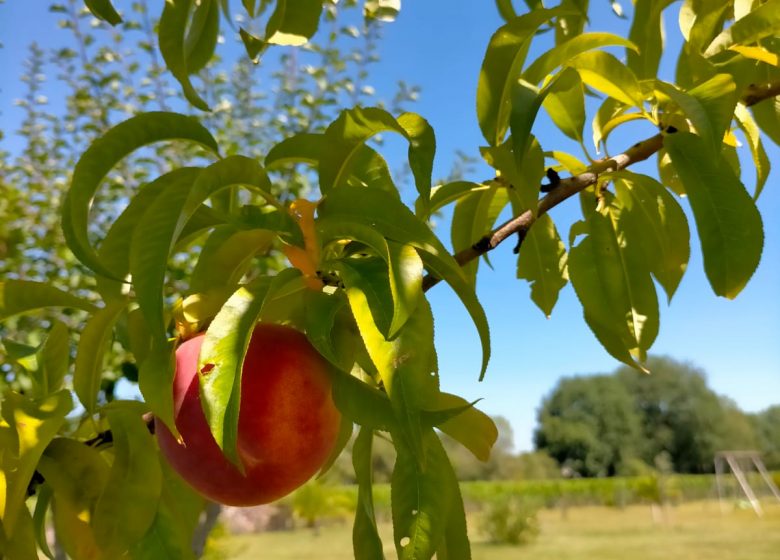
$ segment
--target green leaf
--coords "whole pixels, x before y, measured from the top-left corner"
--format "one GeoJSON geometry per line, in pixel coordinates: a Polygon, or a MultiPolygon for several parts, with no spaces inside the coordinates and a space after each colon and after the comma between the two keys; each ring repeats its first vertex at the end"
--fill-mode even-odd
{"type": "MultiPolygon", "coordinates": [[[[346,293],[361,336],[371,359],[379,373],[401,427],[402,433],[418,460],[424,461],[419,410],[438,393],[438,377],[435,371],[435,350],[433,346],[433,318],[428,304],[422,295],[414,313],[393,340],[387,340],[377,327],[373,315],[365,285],[355,286],[345,275],[346,293]]],[[[370,279],[366,284],[371,285],[370,279]]]]}
{"type": "MultiPolygon", "coordinates": [[[[47,516],[53,493],[50,485],[44,483],[38,487],[35,508],[33,515],[33,521],[35,532],[35,539],[39,548],[50,560],[54,560],[54,556],[49,547],[46,534],[47,524],[47,516]]],[[[33,558],[38,560],[37,553],[33,558]]]]}
{"type": "MultiPolygon", "coordinates": [[[[265,159],[265,165],[270,170],[292,164],[306,163],[318,168],[326,138],[324,134],[301,133],[284,140],[271,149],[265,159]]],[[[346,183],[351,186],[362,186],[382,189],[397,194],[387,163],[381,155],[369,146],[361,145],[349,162],[346,183]]]]}
{"type": "MultiPolygon", "coordinates": [[[[100,183],[115,165],[134,150],[158,141],[178,139],[190,140],[201,145],[218,156],[218,149],[215,139],[194,118],[174,113],[151,112],[135,116],[112,128],[91,144],[76,164],[70,188],[65,198],[62,213],[63,232],[69,248],[80,261],[95,271],[110,278],[115,276],[113,271],[105,267],[100,261],[90,243],[87,232],[89,210],[100,183]]],[[[166,8],[172,5],[166,1],[166,8]]]]}
{"type": "Polygon", "coordinates": [[[243,363],[252,334],[268,299],[290,282],[299,278],[300,274],[296,269],[286,269],[273,278],[263,278],[253,284],[240,287],[227,301],[210,324],[200,351],[198,366],[201,399],[210,430],[226,457],[239,468],[243,468],[236,449],[243,363]],[[207,374],[202,373],[207,364],[211,366],[207,374]]]}
{"type": "Polygon", "coordinates": [[[323,0],[277,0],[276,7],[269,20],[266,29],[266,41],[270,43],[280,45],[299,46],[303,45],[317,32],[323,0]]]}
{"type": "Polygon", "coordinates": [[[360,155],[365,156],[361,148],[368,140],[380,132],[389,131],[397,132],[406,138],[409,143],[408,157],[423,208],[427,208],[431,187],[431,177],[435,147],[435,138],[433,130],[425,120],[413,113],[404,113],[396,119],[387,111],[377,108],[357,108],[343,112],[326,130],[321,150],[319,169],[320,191],[326,195],[331,189],[345,185],[353,165],[353,159],[360,155]]]}
{"type": "Polygon", "coordinates": [[[447,477],[448,488],[444,491],[452,495],[452,503],[447,514],[447,518],[443,538],[439,545],[436,555],[437,560],[472,560],[464,506],[457,477],[447,477]]]}
{"type": "Polygon", "coordinates": [[[769,175],[771,167],[771,163],[764,147],[760,131],[755,121],[745,106],[741,104],[738,104],[734,113],[738,123],[745,136],[748,143],[756,172],[756,184],[753,196],[754,201],[758,199],[765,185],[769,175]]]}
{"type": "Polygon", "coordinates": [[[469,286],[459,265],[425,224],[417,218],[399,201],[383,191],[348,187],[342,187],[332,191],[318,207],[319,218],[335,222],[352,223],[373,228],[388,239],[404,244],[409,244],[419,250],[425,266],[451,286],[463,303],[470,315],[478,331],[482,345],[483,357],[480,379],[484,374],[490,354],[489,330],[484,311],[476,297],[473,288],[469,286]]]}
{"type": "Polygon", "coordinates": [[[99,19],[105,21],[111,25],[115,26],[123,21],[121,17],[109,0],[84,0],[85,5],[94,16],[99,19]]]}
{"type": "Polygon", "coordinates": [[[193,74],[204,68],[214,54],[218,39],[220,18],[219,11],[219,6],[216,0],[201,0],[196,5],[184,42],[185,66],[189,74],[193,74]]]}
{"type": "Polygon", "coordinates": [[[160,51],[168,69],[180,84],[185,98],[194,106],[204,111],[210,111],[208,104],[197,92],[191,82],[189,77],[193,72],[187,65],[188,60],[185,43],[186,39],[186,32],[189,21],[189,16],[192,4],[191,0],[167,0],[164,5],[163,11],[158,24],[158,40],[160,51]]]}
{"type": "Polygon", "coordinates": [[[550,88],[543,102],[543,106],[556,126],[566,135],[576,141],[583,143],[583,131],[585,119],[584,88],[577,72],[567,67],[560,76],[550,88]]]}
{"type": "Polygon", "coordinates": [[[494,422],[488,415],[474,407],[473,404],[458,396],[441,392],[432,402],[427,403],[422,415],[423,421],[428,425],[433,425],[460,443],[478,459],[484,462],[488,460],[493,446],[498,439],[498,431],[494,422]]]}
{"type": "Polygon", "coordinates": [[[352,461],[358,488],[358,500],[353,527],[353,546],[355,558],[370,560],[384,560],[383,546],[376,523],[373,499],[373,476],[372,453],[373,429],[362,426],[352,447],[352,461]]]}
{"type": "Polygon", "coordinates": [[[717,138],[717,146],[720,146],[723,136],[729,128],[739,97],[739,92],[732,76],[728,74],[717,74],[687,92],[692,96],[697,98],[709,117],[713,135],[717,138]]]}
{"type": "Polygon", "coordinates": [[[761,217],[753,201],[727,162],[719,158],[714,158],[701,139],[689,133],[680,132],[665,136],[664,144],[686,190],[696,222],[704,259],[704,268],[714,292],[718,295],[733,299],[744,287],[758,266],[761,257],[764,236],[761,217]]]}
{"type": "Polygon", "coordinates": [[[434,555],[444,535],[447,520],[456,498],[452,490],[457,485],[456,478],[443,447],[431,428],[424,432],[424,442],[427,460],[423,469],[408,448],[396,441],[397,457],[391,480],[391,498],[394,540],[399,559],[406,560],[429,559],[434,555]]]}
{"type": "Polygon", "coordinates": [[[72,400],[69,392],[64,390],[38,399],[29,399],[18,393],[7,391],[3,397],[1,414],[12,435],[13,449],[4,444],[0,456],[5,485],[3,499],[0,503],[0,516],[5,534],[13,537],[18,517],[22,511],[29,516],[24,500],[26,499],[28,485],[44,450],[63,424],[66,416],[72,410],[72,400]]]}
{"type": "Polygon", "coordinates": [[[146,403],[154,414],[156,418],[164,422],[173,435],[178,437],[179,434],[175,424],[173,393],[172,389],[175,370],[175,342],[166,340],[152,339],[150,348],[143,358],[137,357],[140,361],[138,377],[139,388],[146,403]]]}
{"type": "Polygon", "coordinates": [[[39,377],[39,384],[43,389],[44,394],[52,393],[61,389],[67,372],[70,359],[70,336],[68,327],[60,321],[54,320],[51,328],[41,348],[39,364],[40,368],[39,377]]]}
{"type": "Polygon", "coordinates": [[[264,229],[243,229],[233,225],[225,225],[216,228],[204,243],[194,269],[190,278],[190,293],[206,293],[212,290],[236,286],[248,270],[253,260],[257,254],[267,252],[275,237],[274,232],[264,229]]]}
{"type": "Polygon", "coordinates": [[[164,558],[187,560],[195,560],[192,545],[193,537],[205,500],[185,483],[167,464],[161,456],[160,461],[163,478],[162,491],[157,511],[153,522],[144,536],[130,551],[130,555],[133,560],[156,560],[164,558]]]}
{"type": "Polygon", "coordinates": [[[328,473],[340,456],[352,438],[354,424],[352,420],[342,414],[339,425],[339,432],[333,447],[330,453],[320,468],[316,477],[319,480],[328,473]]]}
{"type": "Polygon", "coordinates": [[[370,311],[371,320],[384,338],[391,338],[389,331],[393,318],[394,304],[389,282],[388,267],[381,259],[374,257],[344,259],[332,264],[339,273],[341,279],[347,290],[347,295],[353,289],[361,292],[370,311]]]}
{"type": "Polygon", "coordinates": [[[548,215],[544,214],[538,218],[525,237],[519,253],[517,268],[517,277],[527,280],[531,286],[531,298],[545,315],[549,318],[558,299],[559,292],[568,283],[567,261],[568,257],[563,243],[552,220],[548,215]]]}
{"type": "Polygon", "coordinates": [[[533,38],[539,27],[551,19],[565,12],[559,9],[539,9],[513,19],[496,31],[492,37],[486,51],[480,72],[477,90],[477,118],[484,137],[491,146],[496,146],[502,143],[509,125],[510,100],[514,83],[520,74],[533,38]]]}
{"type": "Polygon", "coordinates": [[[341,413],[363,427],[387,431],[397,428],[398,424],[395,418],[393,409],[387,394],[350,375],[343,372],[337,371],[333,377],[333,396],[335,404],[341,413]]]}
{"type": "Polygon", "coordinates": [[[750,45],[765,37],[776,35],[780,30],[780,0],[768,0],[716,36],[705,50],[704,57],[711,57],[727,49],[733,45],[750,45]]]}
{"type": "MultiPolygon", "coordinates": [[[[472,192],[484,191],[490,188],[488,185],[466,181],[455,181],[438,186],[433,188],[431,192],[431,198],[429,211],[431,215],[447,205],[458,200],[472,192]]],[[[417,216],[422,216],[422,209],[417,206],[416,210],[417,216]]]]}
{"type": "Polygon", "coordinates": [[[73,378],[73,388],[88,414],[92,415],[96,411],[98,394],[103,374],[104,357],[113,339],[113,327],[126,306],[126,302],[118,301],[109,304],[96,312],[86,323],[80,335],[76,354],[73,378]]]}
{"type": "Polygon", "coordinates": [[[342,371],[350,372],[354,363],[354,350],[350,352],[337,344],[340,339],[334,337],[334,329],[345,326],[339,325],[338,316],[348,303],[342,290],[330,294],[312,290],[308,290],[304,293],[305,307],[305,329],[308,339],[317,350],[336,367],[342,371]]]}
{"type": "Polygon", "coordinates": [[[54,287],[46,283],[23,280],[8,279],[0,283],[0,320],[31,311],[51,307],[60,307],[73,308],[91,312],[96,309],[91,303],[54,287]]]}
{"type": "Polygon", "coordinates": [[[751,107],[754,119],[763,132],[777,145],[780,145],[780,95],[773,98],[765,100],[751,107]]]}
{"type": "Polygon", "coordinates": [[[535,139],[531,131],[539,110],[545,98],[563,74],[563,72],[556,75],[542,90],[520,78],[515,86],[512,95],[512,106],[510,115],[511,145],[516,164],[518,170],[523,169],[524,161],[529,150],[535,139]]]}
{"type": "Polygon", "coordinates": [[[95,506],[108,481],[109,473],[109,466],[97,450],[73,439],[56,438],[47,448],[39,463],[38,468],[53,492],[53,520],[58,542],[69,556],[75,560],[100,557],[101,553],[95,540],[90,521],[93,517],[95,506]]]}
{"type": "Polygon", "coordinates": [[[523,78],[532,84],[538,84],[557,68],[565,65],[573,58],[585,52],[611,46],[621,46],[635,51],[639,48],[632,42],[615,34],[600,32],[586,33],[576,35],[567,41],[556,46],[548,51],[533,62],[523,74],[523,78]]]}
{"type": "Polygon", "coordinates": [[[500,15],[507,23],[518,16],[514,8],[511,0],[496,0],[496,5],[500,15]]]}
{"type": "MultiPolygon", "coordinates": [[[[143,537],[154,521],[162,489],[162,474],[154,440],[141,416],[134,407],[112,406],[106,413],[112,430],[114,458],[104,490],[97,502],[92,523],[95,539],[107,557],[120,557],[143,537]]],[[[116,406],[119,400],[111,404],[116,406]]]]}
{"type": "MultiPolygon", "coordinates": [[[[20,509],[15,524],[14,533],[10,537],[10,541],[6,544],[4,535],[0,532],[0,549],[5,557],[15,560],[38,560],[39,558],[36,548],[36,534],[33,520],[27,507],[23,505],[20,509]]],[[[0,530],[4,529],[0,524],[0,530]]]]}
{"type": "Polygon", "coordinates": [[[634,5],[634,15],[628,39],[638,48],[634,49],[627,48],[627,65],[639,79],[651,79],[657,77],[662,53],[665,45],[664,34],[662,26],[662,12],[675,0],[635,0],[634,5]]]}
{"type": "MultiPolygon", "coordinates": [[[[508,202],[509,197],[506,188],[497,184],[493,184],[488,189],[474,192],[459,200],[454,208],[451,229],[451,238],[453,250],[457,252],[470,247],[477,241],[490,232],[497,218],[508,202]]],[[[472,286],[476,285],[479,260],[474,260],[462,267],[469,282],[472,286]]]]}
{"type": "Polygon", "coordinates": [[[242,27],[239,31],[240,37],[244,45],[248,57],[254,62],[258,62],[260,54],[268,47],[268,43],[260,38],[254,36],[242,27]]]}
{"type": "Polygon", "coordinates": [[[626,216],[625,225],[627,233],[643,251],[650,270],[666,293],[670,302],[687,267],[690,251],[690,237],[687,219],[682,209],[672,195],[659,183],[650,177],[625,171],[613,175],[616,195],[626,216]]]}
{"type": "Polygon", "coordinates": [[[508,191],[513,207],[516,214],[529,209],[535,212],[537,207],[541,182],[545,174],[544,155],[536,138],[532,134],[528,141],[525,154],[519,162],[512,149],[512,140],[496,147],[482,149],[482,155],[486,162],[497,171],[499,176],[511,185],[508,191]]]}
{"type": "Polygon", "coordinates": [[[609,193],[605,193],[604,209],[594,210],[596,201],[592,194],[582,192],[581,196],[586,212],[586,220],[582,225],[587,235],[580,243],[570,249],[568,264],[570,279],[583,308],[586,322],[604,347],[612,356],[632,367],[641,368],[635,361],[644,362],[649,348],[657,336],[659,325],[659,311],[655,288],[642,250],[625,231],[625,217],[621,206],[609,193]]]}
{"type": "Polygon", "coordinates": [[[567,61],[565,65],[578,71],[583,82],[595,89],[625,104],[641,108],[644,100],[643,92],[633,72],[612,55],[602,51],[592,51],[582,53],[567,61]]]}
{"type": "MultiPolygon", "coordinates": [[[[159,177],[140,189],[138,193],[131,199],[128,205],[113,223],[106,234],[98,249],[98,259],[105,268],[112,271],[113,278],[102,276],[97,276],[97,290],[105,301],[126,297],[122,293],[126,286],[125,282],[117,279],[125,279],[130,270],[130,252],[133,233],[144,214],[164,190],[183,180],[191,171],[174,170],[159,177]]],[[[194,181],[195,174],[190,180],[194,181]]]]}
{"type": "Polygon", "coordinates": [[[714,152],[718,151],[722,142],[723,134],[723,129],[720,133],[715,129],[708,113],[699,101],[697,97],[681,91],[671,84],[658,81],[656,83],[657,97],[661,98],[666,97],[679,107],[695,129],[698,135],[704,139],[714,152]]]}

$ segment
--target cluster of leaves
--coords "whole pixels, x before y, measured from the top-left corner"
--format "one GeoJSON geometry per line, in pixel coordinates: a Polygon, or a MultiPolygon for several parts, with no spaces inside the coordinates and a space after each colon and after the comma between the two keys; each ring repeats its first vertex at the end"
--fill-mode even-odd
{"type": "MultiPolygon", "coordinates": [[[[685,39],[677,85],[656,78],[663,43],[659,25],[667,2],[637,1],[630,38],[586,31],[587,0],[565,0],[561,6],[510,17],[488,43],[477,91],[477,118],[488,145],[482,152],[498,177],[485,183],[455,182],[431,188],[435,133],[420,115],[357,107],[345,111],[324,130],[291,135],[268,150],[264,158],[230,155],[197,119],[165,110],[137,115],[102,133],[78,159],[60,215],[69,251],[95,275],[98,303],[38,281],[7,280],[0,291],[0,316],[7,317],[46,307],[76,308],[89,313],[80,333],[71,382],[87,421],[69,438],[55,438],[72,406],[70,393],[59,389],[68,358],[36,369],[41,396],[9,394],[2,405],[3,544],[20,558],[33,557],[47,507],[45,498],[31,515],[24,504],[25,490],[37,467],[54,502],[55,527],[71,557],[129,553],[138,557],[185,557],[192,518],[176,510],[194,497],[164,469],[140,415],[149,410],[175,433],[171,388],[175,342],[207,329],[199,360],[202,404],[213,436],[228,458],[235,462],[242,360],[257,321],[284,322],[301,330],[333,367],[334,398],[343,415],[342,445],[359,425],[352,452],[358,487],[353,546],[358,559],[384,557],[374,515],[371,461],[374,431],[388,432],[397,452],[390,487],[395,546],[400,558],[470,558],[463,505],[457,479],[436,430],[446,433],[484,460],[497,437],[494,423],[464,399],[440,391],[431,309],[424,295],[424,275],[445,281],[460,298],[474,322],[483,350],[482,375],[490,355],[489,325],[474,290],[478,262],[460,256],[493,248],[478,242],[508,205],[517,216],[530,215],[520,249],[518,275],[532,283],[532,298],[549,315],[569,276],[583,305],[586,321],[613,357],[640,368],[659,328],[656,280],[671,298],[688,262],[688,223],[672,192],[686,192],[699,230],[706,272],[716,294],[734,298],[756,269],[762,248],[762,220],[734,162],[732,122],[745,129],[757,161],[769,171],[758,130],[777,132],[777,106],[761,118],[746,109],[775,90],[749,88],[777,75],[778,2],[684,2],[680,23],[685,39]],[[92,203],[107,177],[133,154],[170,139],[198,147],[186,164],[146,181],[97,241],[90,233],[92,203]],[[604,147],[608,134],[623,122],[644,118],[665,132],[621,155],[586,163],[561,152],[544,152],[531,130],[542,106],[561,130],[584,146],[585,94],[606,96],[593,121],[596,145],[604,147]],[[138,362],[143,404],[118,401],[103,406],[98,393],[113,334],[138,362]],[[413,211],[403,203],[383,157],[367,143],[379,133],[397,133],[409,142],[408,158],[417,194],[413,211]],[[299,163],[312,166],[319,191],[290,196],[274,186],[274,174],[299,163]],[[570,231],[568,252],[546,210],[578,191],[584,216],[570,231]],[[197,260],[172,306],[166,291],[169,263],[187,247],[198,247],[197,260]],[[434,211],[454,202],[452,240],[459,259],[449,253],[427,223],[434,211]],[[114,444],[112,466],[96,450],[78,441],[110,426],[114,444]],[[659,160],[661,182],[623,169],[663,147],[659,160]],[[291,266],[272,275],[253,260],[273,248],[283,252],[291,266]],[[551,172],[550,194],[538,200],[546,156],[574,177],[561,181],[551,172]],[[554,46],[526,66],[530,44],[545,30],[554,30],[554,46]],[[628,64],[603,49],[626,48],[628,64]]],[[[166,2],[159,26],[161,54],[189,101],[203,110],[209,106],[189,78],[212,58],[221,11],[215,0],[166,2]]],[[[324,3],[276,1],[262,40],[241,34],[253,58],[269,43],[303,43],[316,29],[324,3]]],[[[88,7],[107,20],[116,19],[107,1],[90,0],[88,7]]],[[[272,3],[243,2],[251,17],[272,3]]],[[[392,10],[394,2],[365,3],[392,10]]],[[[500,2],[506,15],[512,3],[500,2]]]]}

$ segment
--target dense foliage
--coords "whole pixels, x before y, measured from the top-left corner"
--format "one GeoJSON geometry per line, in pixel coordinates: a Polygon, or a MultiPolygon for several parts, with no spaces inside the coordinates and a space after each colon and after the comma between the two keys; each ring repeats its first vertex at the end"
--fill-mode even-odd
{"type": "Polygon", "coordinates": [[[561,380],[539,409],[539,426],[535,435],[536,446],[556,458],[560,465],[584,476],[599,476],[630,473],[638,467],[636,459],[653,469],[664,467],[682,473],[714,472],[714,453],[726,450],[762,450],[771,468],[778,468],[775,457],[778,441],[770,426],[775,407],[754,415],[744,414],[729,400],[716,394],[707,387],[704,372],[690,365],[667,358],[652,358],[647,362],[653,374],[639,377],[633,370],[623,368],[611,375],[566,378],[561,380]]]}
{"type": "MultiPolygon", "coordinates": [[[[756,270],[763,248],[763,222],[755,203],[770,172],[762,138],[780,136],[779,0],[684,1],[678,16],[682,44],[674,83],[657,77],[664,40],[661,22],[668,0],[636,0],[629,37],[588,30],[588,0],[566,0],[553,9],[531,0],[520,16],[510,0],[495,2],[506,22],[488,39],[476,94],[478,122],[486,142],[481,154],[496,172],[488,181],[432,184],[435,133],[422,116],[355,104],[328,123],[324,113],[300,112],[321,81],[315,77],[279,104],[312,125],[285,131],[273,146],[218,137],[209,116],[220,113],[207,77],[221,34],[233,25],[228,1],[160,1],[156,47],[147,41],[146,52],[160,57],[196,116],[170,111],[179,104],[137,114],[111,127],[107,115],[84,141],[70,174],[67,158],[53,163],[54,174],[68,183],[58,216],[67,250],[63,247],[65,277],[5,278],[0,289],[0,318],[7,319],[54,307],[81,311],[70,325],[55,321],[9,373],[1,410],[0,549],[10,558],[34,558],[48,546],[43,531],[50,508],[57,539],[72,558],[187,558],[202,501],[161,459],[145,419],[152,415],[176,434],[171,386],[175,345],[205,329],[199,364],[200,395],[210,430],[226,457],[241,469],[236,448],[243,356],[256,322],[284,323],[301,331],[332,367],[333,397],[343,416],[342,446],[358,426],[352,454],[358,489],[353,548],[358,559],[384,557],[374,514],[371,450],[377,432],[392,442],[396,455],[390,481],[394,545],[401,559],[470,559],[463,503],[457,477],[437,432],[443,431],[484,461],[498,437],[494,422],[463,398],[440,391],[433,317],[425,292],[442,280],[456,293],[473,321],[483,351],[481,378],[491,355],[488,320],[474,290],[480,257],[517,233],[518,277],[531,283],[531,298],[545,314],[552,313],[560,291],[570,280],[592,332],[615,359],[642,371],[660,326],[657,283],[671,300],[689,261],[689,225],[676,195],[685,194],[696,224],[706,275],[716,295],[735,298],[756,270]],[[584,127],[592,105],[585,97],[600,100],[592,120],[595,146],[605,152],[608,134],[628,121],[644,119],[661,131],[621,153],[594,160],[585,146],[584,127]],[[391,132],[406,141],[416,200],[407,207],[372,138],[391,132]],[[130,356],[144,402],[108,399],[102,387],[106,365],[130,356]],[[542,108],[561,131],[582,146],[584,160],[539,143],[532,130],[542,108]],[[562,237],[547,210],[578,194],[583,217],[562,237]],[[738,129],[749,144],[757,172],[756,186],[747,190],[735,148],[738,129]],[[435,211],[453,204],[452,255],[429,225],[435,211]],[[101,196],[118,183],[126,186],[127,204],[101,209],[101,196]],[[188,146],[168,169],[155,149],[170,142],[188,146]],[[625,168],[656,155],[659,180],[625,168]],[[81,291],[65,284],[74,257],[87,279],[81,291]],[[310,184],[288,188],[290,168],[308,165],[310,184]],[[177,273],[176,261],[188,253],[196,255],[193,269],[177,273]],[[545,44],[544,54],[527,61],[533,42],[545,44]],[[506,207],[515,217],[501,226],[494,223],[506,207]],[[79,333],[71,366],[70,329],[79,333]],[[143,160],[140,177],[125,171],[143,160]],[[32,512],[25,498],[34,491],[38,497],[32,512]]],[[[333,0],[242,1],[247,23],[238,31],[251,60],[272,53],[275,45],[305,46],[321,26],[340,17],[333,0]]],[[[87,7],[121,34],[130,33],[109,0],[86,0],[87,7]]],[[[397,0],[364,0],[366,22],[396,17],[401,4],[397,0]]],[[[252,85],[240,78],[220,87],[247,95],[245,107],[254,106],[252,85]]],[[[99,75],[84,62],[85,75],[69,75],[79,89],[99,75]]],[[[609,471],[623,459],[600,451],[598,461],[609,471]]],[[[622,395],[603,404],[611,410],[626,412],[622,395]]],[[[225,119],[241,116],[224,106],[225,119]]]]}

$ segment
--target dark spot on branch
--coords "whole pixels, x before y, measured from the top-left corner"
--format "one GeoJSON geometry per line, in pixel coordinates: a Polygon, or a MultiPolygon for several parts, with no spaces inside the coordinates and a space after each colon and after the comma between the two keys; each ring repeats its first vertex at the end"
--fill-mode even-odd
{"type": "Polygon", "coordinates": [[[544,193],[548,193],[555,189],[560,184],[561,180],[560,175],[553,169],[549,167],[546,171],[546,176],[549,182],[548,184],[541,184],[540,191],[544,193]]]}

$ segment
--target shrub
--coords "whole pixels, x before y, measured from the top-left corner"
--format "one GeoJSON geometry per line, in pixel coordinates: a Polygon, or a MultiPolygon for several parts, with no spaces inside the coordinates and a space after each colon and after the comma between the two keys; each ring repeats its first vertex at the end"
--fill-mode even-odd
{"type": "Polygon", "coordinates": [[[533,540],[539,534],[539,525],[537,517],[538,506],[516,495],[508,495],[487,503],[482,513],[480,527],[482,531],[492,543],[524,544],[533,540]]]}

